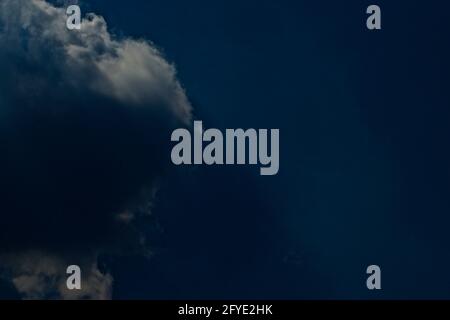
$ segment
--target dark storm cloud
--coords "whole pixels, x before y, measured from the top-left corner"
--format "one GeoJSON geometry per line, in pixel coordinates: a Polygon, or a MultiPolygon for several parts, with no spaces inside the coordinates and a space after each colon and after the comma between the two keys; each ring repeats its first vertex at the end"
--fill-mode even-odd
{"type": "Polygon", "coordinates": [[[67,31],[65,10],[39,0],[0,0],[0,7],[0,210],[0,265],[11,278],[18,289],[26,297],[43,297],[59,287],[59,296],[69,297],[61,287],[61,273],[66,262],[86,265],[89,281],[86,297],[107,297],[108,288],[112,280],[109,275],[100,275],[95,265],[96,257],[102,250],[119,251],[121,247],[132,248],[145,242],[144,236],[138,233],[135,223],[141,216],[149,213],[149,203],[161,177],[169,164],[169,138],[172,128],[189,123],[191,115],[191,107],[182,88],[177,80],[174,66],[166,62],[156,48],[147,41],[115,38],[108,32],[106,23],[102,17],[90,13],[83,21],[81,30],[67,31]]]}

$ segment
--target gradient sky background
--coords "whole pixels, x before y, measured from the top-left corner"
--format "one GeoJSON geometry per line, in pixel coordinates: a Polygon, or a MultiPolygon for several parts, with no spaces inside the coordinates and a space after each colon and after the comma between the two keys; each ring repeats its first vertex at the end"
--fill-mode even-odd
{"type": "Polygon", "coordinates": [[[280,173],[273,177],[260,176],[257,167],[198,167],[193,170],[183,168],[171,175],[158,195],[154,211],[154,221],[148,227],[154,243],[155,255],[149,260],[136,256],[113,259],[104,256],[104,266],[114,274],[114,298],[192,299],[199,298],[450,298],[450,216],[450,133],[449,68],[450,5],[443,1],[376,1],[382,10],[382,31],[370,32],[365,27],[366,9],[373,1],[346,1],[230,0],[226,1],[138,0],[85,0],[82,9],[104,16],[113,33],[151,40],[163,51],[168,60],[176,64],[179,78],[193,104],[195,116],[211,128],[279,128],[281,132],[280,173]],[[366,267],[372,264],[381,265],[383,291],[374,292],[366,289],[366,267]]]}

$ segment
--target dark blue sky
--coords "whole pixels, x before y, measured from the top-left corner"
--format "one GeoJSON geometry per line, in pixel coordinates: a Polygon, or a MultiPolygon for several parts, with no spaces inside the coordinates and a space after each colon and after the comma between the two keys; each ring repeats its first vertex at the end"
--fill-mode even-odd
{"type": "Polygon", "coordinates": [[[105,264],[114,273],[116,298],[450,298],[449,254],[450,168],[449,38],[450,5],[442,1],[377,1],[382,10],[382,31],[370,32],[365,27],[365,9],[372,1],[346,1],[230,0],[226,1],[138,0],[85,0],[84,8],[104,16],[113,33],[149,39],[154,42],[177,67],[179,78],[192,102],[196,118],[203,120],[208,127],[229,128],[279,128],[281,132],[280,172],[276,177],[261,177],[255,167],[201,168],[174,173],[159,194],[155,209],[155,220],[148,228],[154,238],[155,254],[149,261],[136,256],[111,261],[105,256],[105,264]],[[365,288],[366,266],[378,264],[382,270],[382,292],[370,292],[365,288]]]}
{"type": "Polygon", "coordinates": [[[149,38],[162,48],[168,58],[177,64],[180,78],[193,102],[197,116],[213,128],[256,127],[281,129],[281,170],[277,177],[258,177],[253,169],[199,169],[192,181],[176,182],[180,198],[175,202],[162,198],[158,211],[164,230],[164,250],[151,263],[131,262],[120,268],[116,297],[189,298],[411,298],[450,297],[448,269],[450,189],[448,141],[449,137],[449,6],[442,1],[377,1],[382,9],[382,31],[370,32],[365,28],[365,8],[372,2],[364,1],[337,2],[333,1],[132,1],[91,1],[92,8],[103,14],[112,28],[134,36],[149,38]],[[383,274],[383,292],[369,292],[365,287],[365,268],[371,264],[380,264],[383,274]],[[132,270],[136,265],[145,280],[130,280],[132,270]]]}
{"type": "Polygon", "coordinates": [[[200,169],[191,181],[176,182],[180,198],[175,202],[162,200],[157,210],[164,230],[164,248],[150,265],[137,261],[120,267],[116,297],[189,298],[371,298],[450,297],[448,267],[450,194],[449,165],[449,82],[448,5],[443,2],[377,1],[382,9],[382,31],[370,33],[365,27],[365,9],[370,3],[366,1],[337,2],[333,1],[132,1],[91,1],[92,8],[105,16],[112,29],[154,41],[177,66],[180,78],[193,102],[197,117],[212,127],[257,127],[281,129],[281,170],[277,177],[258,177],[253,169],[200,169]],[[381,293],[369,292],[365,287],[365,268],[372,263],[380,265],[383,273],[381,293]],[[130,279],[134,266],[145,281],[130,279]]]}

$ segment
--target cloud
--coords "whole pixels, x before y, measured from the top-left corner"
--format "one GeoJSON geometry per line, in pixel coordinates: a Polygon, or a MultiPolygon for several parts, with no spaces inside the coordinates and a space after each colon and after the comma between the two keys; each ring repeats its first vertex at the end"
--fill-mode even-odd
{"type": "Polygon", "coordinates": [[[4,0],[0,6],[0,27],[2,31],[0,38],[1,43],[6,46],[5,51],[14,56],[16,61],[38,68],[43,72],[30,74],[15,74],[20,81],[19,90],[39,89],[45,93],[49,90],[63,88],[77,91],[88,90],[113,98],[125,103],[150,107],[164,106],[181,119],[186,120],[190,118],[191,107],[182,88],[177,80],[174,66],[166,62],[157,49],[147,41],[126,39],[116,40],[109,34],[105,20],[100,16],[90,13],[82,21],[81,31],[70,31],[66,29],[66,16],[64,8],[56,8],[44,1],[4,0]],[[48,82],[50,73],[58,82],[48,82]]]}
{"type": "Polygon", "coordinates": [[[187,125],[191,119],[191,106],[182,87],[177,79],[176,70],[149,41],[116,37],[108,32],[107,24],[101,16],[90,14],[83,18],[81,30],[67,31],[65,9],[41,0],[1,0],[0,5],[0,141],[0,194],[2,199],[0,214],[0,267],[3,277],[10,279],[24,298],[103,298],[110,297],[111,275],[101,273],[96,266],[97,256],[104,252],[120,253],[123,249],[148,251],[144,233],[140,232],[140,224],[151,212],[151,205],[160,180],[169,168],[170,133],[174,128],[187,125]],[[78,262],[84,266],[86,277],[85,291],[75,294],[64,290],[65,267],[78,262]]]}
{"type": "Polygon", "coordinates": [[[96,264],[97,257],[86,255],[88,254],[81,255],[74,259],[74,256],[69,257],[62,255],[49,255],[45,252],[31,251],[26,251],[12,254],[2,255],[0,257],[3,261],[2,266],[4,272],[9,272],[9,276],[17,291],[24,297],[28,299],[68,299],[72,300],[77,299],[93,299],[102,300],[111,299],[113,278],[110,274],[100,272],[96,264]],[[82,270],[82,279],[81,286],[82,290],[69,290],[66,285],[67,275],[63,272],[70,264],[71,259],[76,260],[82,270]]]}

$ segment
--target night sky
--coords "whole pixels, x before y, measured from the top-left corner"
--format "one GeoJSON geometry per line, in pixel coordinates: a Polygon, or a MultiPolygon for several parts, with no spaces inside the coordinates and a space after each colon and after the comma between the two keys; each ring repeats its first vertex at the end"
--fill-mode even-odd
{"type": "MultiPolygon", "coordinates": [[[[370,31],[366,28],[366,9],[373,1],[230,0],[226,1],[138,0],[85,0],[80,2],[83,12],[93,12],[104,17],[112,35],[150,40],[176,68],[177,76],[192,106],[193,119],[201,120],[208,128],[280,128],[280,172],[274,176],[259,176],[259,166],[214,166],[176,167],[170,163],[170,130],[180,123],[167,121],[168,115],[123,111],[120,106],[109,108],[111,101],[87,97],[81,110],[95,103],[100,113],[89,112],[88,122],[69,119],[86,119],[83,111],[66,113],[56,129],[47,114],[38,113],[23,123],[25,132],[37,130],[45,141],[48,130],[63,130],[66,134],[37,145],[52,148],[59,140],[82,141],[98,135],[95,121],[101,121],[102,129],[116,125],[127,134],[122,140],[109,135],[93,141],[85,153],[102,144],[106,153],[93,158],[93,170],[100,170],[106,181],[84,180],[75,173],[58,175],[58,182],[69,184],[71,197],[67,198],[64,191],[50,189],[57,201],[49,200],[46,190],[30,195],[25,206],[14,206],[9,199],[22,198],[24,192],[1,183],[5,215],[12,210],[38,211],[51,205],[56,210],[80,210],[100,221],[103,217],[95,213],[121,208],[148,180],[158,176],[159,187],[153,199],[151,216],[140,223],[139,228],[146,236],[151,254],[143,255],[132,250],[125,254],[106,253],[99,256],[99,269],[114,277],[112,299],[367,299],[450,298],[450,148],[450,27],[450,4],[443,1],[375,1],[382,9],[382,30],[370,31]],[[373,264],[380,265],[382,272],[382,291],[369,291],[366,287],[366,267],[373,264]],[[107,174],[122,163],[131,163],[133,167],[115,180],[107,174]],[[74,207],[64,201],[74,202],[93,193],[97,197],[74,207]],[[153,123],[168,123],[147,130],[146,116],[153,123]],[[82,128],[89,128],[84,138],[77,134],[82,122],[82,128]],[[132,130],[120,120],[127,119],[138,129],[132,130]],[[117,182],[122,188],[104,188],[117,182]],[[105,123],[103,110],[109,110],[105,123]]],[[[60,246],[78,247],[71,241],[54,244],[53,237],[64,236],[65,232],[44,231],[49,222],[30,216],[30,224],[44,229],[41,233],[28,232],[10,246],[8,240],[16,236],[0,230],[2,247],[9,251],[40,241],[51,250],[60,246]]],[[[86,238],[80,235],[81,248],[99,244],[96,235],[106,238],[119,234],[107,226],[100,235],[87,227],[86,238]]],[[[4,141],[27,148],[19,135],[10,134],[4,117],[0,124],[4,141]]],[[[0,287],[0,297],[15,298],[18,294],[6,279],[0,287]]],[[[52,150],[48,158],[64,161],[76,150],[52,150]]],[[[57,104],[66,96],[46,93],[42,103],[57,104]]],[[[8,69],[10,55],[1,55],[0,71],[8,69]]],[[[44,156],[34,168],[39,173],[50,164],[44,156]]],[[[70,223],[64,216],[50,215],[52,223],[70,223]]],[[[20,105],[13,117],[25,117],[27,107],[20,105]]],[[[3,88],[14,85],[13,79],[2,79],[3,88]]],[[[77,232],[86,225],[82,223],[67,232],[77,232]]],[[[14,225],[19,218],[5,219],[4,223],[14,225]]],[[[3,147],[6,159],[13,149],[3,147]]],[[[42,178],[34,172],[32,182],[42,178]]]]}

